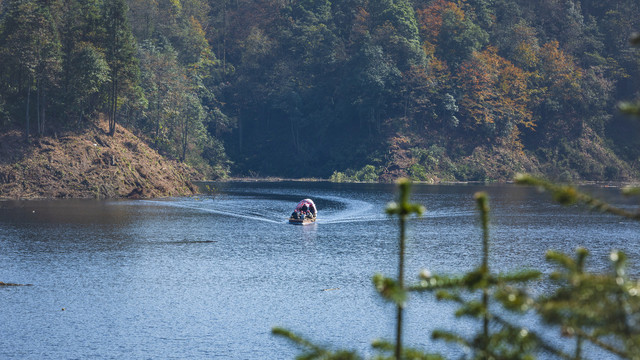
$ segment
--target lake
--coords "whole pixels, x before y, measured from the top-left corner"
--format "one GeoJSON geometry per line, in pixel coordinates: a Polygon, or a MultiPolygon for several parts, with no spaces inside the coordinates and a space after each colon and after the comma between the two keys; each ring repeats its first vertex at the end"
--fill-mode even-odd
{"type": "MultiPolygon", "coordinates": [[[[321,344],[357,350],[363,355],[372,356],[371,342],[378,338],[394,338],[394,307],[379,298],[370,281],[375,272],[396,277],[398,223],[384,214],[385,205],[396,197],[394,185],[285,182],[217,183],[218,193],[214,196],[149,200],[90,200],[0,201],[0,281],[33,285],[0,288],[0,358],[19,359],[205,359],[293,359],[300,351],[285,340],[270,334],[274,325],[287,328],[321,344]],[[316,225],[292,226],[285,221],[299,200],[309,197],[315,201],[320,215],[316,225]]],[[[572,254],[579,245],[592,251],[588,263],[593,270],[608,270],[611,249],[625,250],[629,258],[629,271],[636,279],[640,273],[639,223],[574,207],[561,207],[534,189],[512,185],[414,185],[412,199],[426,206],[427,214],[409,222],[406,275],[410,284],[423,268],[439,274],[460,274],[475,267],[480,263],[481,232],[473,194],[481,190],[489,192],[491,212],[491,267],[495,272],[534,268],[549,274],[553,269],[543,258],[548,248],[572,254]]],[[[466,334],[479,328],[475,323],[456,321],[451,304],[437,302],[431,294],[411,295],[406,312],[405,344],[453,357],[461,354],[458,347],[430,340],[432,329],[455,329],[466,334]]],[[[587,189],[623,207],[634,203],[618,195],[618,189],[592,187],[587,189]]],[[[545,291],[534,284],[532,292],[545,291]]]]}

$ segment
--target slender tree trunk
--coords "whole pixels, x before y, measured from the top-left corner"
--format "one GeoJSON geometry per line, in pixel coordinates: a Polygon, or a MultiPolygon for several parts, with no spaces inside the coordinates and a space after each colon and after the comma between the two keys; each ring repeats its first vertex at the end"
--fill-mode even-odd
{"type": "Polygon", "coordinates": [[[110,111],[109,131],[109,135],[112,136],[115,134],[115,130],[117,121],[116,117],[117,115],[117,109],[118,93],[117,89],[118,85],[117,72],[114,68],[113,75],[112,85],[110,111]]]}
{"type": "Polygon", "coordinates": [[[44,135],[45,131],[46,109],[46,90],[42,84],[42,80],[38,80],[37,83],[37,107],[36,105],[37,111],[37,127],[38,135],[40,136],[44,135]]]}
{"type": "Polygon", "coordinates": [[[110,104],[109,129],[108,135],[113,136],[115,133],[116,120],[117,100],[118,75],[118,66],[116,56],[116,48],[118,45],[118,39],[117,32],[119,28],[119,24],[116,18],[114,22],[112,38],[111,51],[112,59],[113,63],[111,64],[112,68],[111,77],[112,83],[110,104]]]}
{"type": "Polygon", "coordinates": [[[26,111],[26,138],[27,142],[29,141],[30,129],[30,88],[31,90],[30,84],[27,88],[27,92],[26,111]]]}
{"type": "MultiPolygon", "coordinates": [[[[483,243],[482,258],[482,268],[483,276],[488,277],[489,275],[489,208],[487,195],[484,193],[477,193],[475,196],[481,215],[481,220],[483,232],[482,243],[483,243]]],[[[483,340],[482,348],[486,354],[489,347],[489,340],[490,336],[489,329],[489,284],[484,284],[482,291],[482,305],[484,310],[483,319],[483,335],[482,342],[483,340]]]]}
{"type": "MultiPolygon", "coordinates": [[[[405,241],[406,235],[405,231],[406,223],[406,215],[400,213],[399,220],[400,229],[399,250],[398,277],[398,284],[399,288],[404,289],[404,269],[405,247],[405,241]]],[[[403,318],[403,308],[402,304],[397,304],[396,338],[395,359],[400,360],[402,355],[402,340],[403,318]]]]}
{"type": "Polygon", "coordinates": [[[162,110],[162,102],[160,96],[161,95],[158,95],[157,102],[157,110],[156,133],[156,146],[159,147],[162,142],[161,140],[163,137],[162,133],[167,130],[163,130],[163,126],[166,122],[165,119],[166,121],[165,115],[162,110]]]}
{"type": "Polygon", "coordinates": [[[45,131],[46,119],[46,109],[47,105],[46,88],[45,88],[41,90],[42,99],[41,110],[41,135],[44,135],[45,131]]]}
{"type": "Polygon", "coordinates": [[[114,88],[114,84],[115,80],[113,77],[113,70],[112,73],[112,77],[110,93],[109,99],[108,120],[108,134],[112,136],[111,132],[113,117],[113,106],[114,88]]]}
{"type": "Polygon", "coordinates": [[[40,102],[41,96],[41,80],[37,80],[36,83],[36,108],[37,130],[38,136],[42,135],[41,124],[41,100],[40,102]]]}
{"type": "Polygon", "coordinates": [[[227,3],[225,0],[223,3],[223,26],[222,53],[223,71],[223,75],[226,79],[226,51],[227,29],[227,3]]]}
{"type": "Polygon", "coordinates": [[[295,120],[290,118],[292,137],[292,141],[297,154],[301,153],[300,152],[299,139],[299,132],[297,124],[295,120]]]}
{"type": "Polygon", "coordinates": [[[154,140],[156,148],[159,146],[160,123],[161,119],[160,108],[160,103],[159,94],[156,99],[156,121],[155,138],[154,140]]]}
{"type": "Polygon", "coordinates": [[[243,146],[243,123],[242,116],[239,116],[238,119],[238,127],[239,141],[238,143],[240,152],[242,152],[243,146]]]}
{"type": "Polygon", "coordinates": [[[185,121],[182,132],[183,132],[182,137],[182,156],[181,161],[185,161],[186,157],[186,153],[188,141],[188,121],[185,120],[185,121]]]}
{"type": "Polygon", "coordinates": [[[118,98],[117,89],[114,89],[114,93],[113,108],[112,115],[113,113],[110,131],[110,135],[114,136],[117,120],[117,106],[118,98]]]}

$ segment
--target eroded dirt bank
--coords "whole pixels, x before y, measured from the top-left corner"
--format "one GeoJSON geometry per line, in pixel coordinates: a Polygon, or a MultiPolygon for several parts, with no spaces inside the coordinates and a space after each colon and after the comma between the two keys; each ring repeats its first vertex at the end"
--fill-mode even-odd
{"type": "Polygon", "coordinates": [[[22,131],[14,130],[0,135],[0,198],[12,199],[61,198],[143,198],[190,195],[198,191],[191,181],[200,179],[197,172],[183,164],[165,159],[126,129],[118,126],[113,138],[105,133],[106,123],[101,123],[97,126],[90,126],[80,134],[66,134],[35,138],[27,146],[22,131]]]}

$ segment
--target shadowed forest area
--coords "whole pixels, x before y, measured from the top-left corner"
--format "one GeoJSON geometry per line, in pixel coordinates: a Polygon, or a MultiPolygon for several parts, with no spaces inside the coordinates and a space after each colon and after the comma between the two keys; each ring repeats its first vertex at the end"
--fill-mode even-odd
{"type": "Polygon", "coordinates": [[[114,134],[117,124],[132,131],[162,155],[191,165],[210,178],[246,176],[319,177],[342,181],[388,181],[402,176],[421,181],[509,180],[519,171],[565,180],[627,180],[639,178],[638,125],[617,112],[617,103],[640,97],[640,55],[628,42],[634,31],[640,30],[640,4],[635,0],[598,1],[448,0],[226,0],[216,1],[194,0],[0,0],[0,132],[22,129],[28,138],[78,132],[102,118],[109,119],[107,133],[114,134]]]}

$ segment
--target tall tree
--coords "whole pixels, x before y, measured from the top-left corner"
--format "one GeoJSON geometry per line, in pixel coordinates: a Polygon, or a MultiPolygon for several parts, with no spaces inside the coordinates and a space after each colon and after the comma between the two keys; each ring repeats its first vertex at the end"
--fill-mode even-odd
{"type": "Polygon", "coordinates": [[[584,70],[577,65],[573,57],[563,51],[556,40],[543,45],[540,50],[541,67],[540,71],[542,83],[538,85],[541,89],[538,111],[542,120],[540,124],[541,135],[547,136],[548,140],[557,141],[561,139],[575,138],[581,134],[583,128],[584,116],[579,111],[583,101],[582,97],[584,70]]]}
{"type": "Polygon", "coordinates": [[[3,34],[0,38],[0,62],[4,80],[19,92],[25,93],[25,125],[27,138],[29,137],[30,127],[31,92],[35,88],[37,96],[36,101],[37,127],[39,135],[44,132],[47,103],[47,93],[50,88],[55,85],[59,74],[61,61],[60,54],[60,45],[56,25],[50,11],[53,2],[38,1],[34,0],[27,1],[11,0],[5,5],[7,10],[2,19],[0,30],[3,34]]]}
{"type": "Polygon", "coordinates": [[[204,110],[200,102],[200,100],[194,93],[186,93],[183,99],[182,115],[178,117],[179,142],[180,146],[179,157],[181,161],[186,161],[189,148],[194,145],[194,143],[204,136],[204,130],[203,121],[205,117],[204,110]]]}
{"type": "Polygon", "coordinates": [[[106,35],[102,18],[103,14],[101,10],[102,0],[65,0],[61,9],[60,30],[63,57],[63,65],[61,85],[64,97],[64,106],[68,119],[77,121],[97,111],[104,98],[100,93],[108,78],[109,70],[102,42],[106,35]]]}
{"type": "Polygon", "coordinates": [[[109,91],[107,112],[109,121],[109,125],[108,134],[114,136],[117,120],[117,112],[119,105],[119,100],[123,92],[131,89],[137,83],[139,71],[135,54],[136,50],[135,41],[130,28],[128,18],[128,7],[125,0],[107,0],[104,7],[104,13],[103,18],[107,35],[105,39],[106,59],[110,69],[110,87],[109,91]]]}
{"type": "Polygon", "coordinates": [[[98,110],[103,98],[100,92],[109,79],[109,68],[104,53],[94,45],[90,43],[84,42],[75,45],[68,57],[64,67],[74,69],[69,72],[70,76],[66,78],[66,105],[68,113],[72,119],[83,120],[98,110]]]}
{"type": "Polygon", "coordinates": [[[445,60],[451,65],[455,66],[470,58],[474,51],[480,50],[482,46],[488,42],[488,34],[479,26],[473,22],[470,16],[457,4],[453,2],[445,0],[435,0],[426,7],[418,11],[418,21],[425,40],[425,48],[429,55],[434,54],[441,59],[445,60]]]}
{"type": "Polygon", "coordinates": [[[147,39],[152,39],[158,28],[159,10],[158,5],[158,1],[140,0],[131,0],[127,3],[129,4],[132,28],[132,32],[140,44],[147,39]]]}
{"type": "Polygon", "coordinates": [[[38,28],[36,34],[37,38],[36,43],[37,64],[35,78],[37,99],[37,130],[40,135],[44,134],[46,123],[46,111],[48,107],[48,94],[50,90],[59,85],[59,80],[62,63],[61,52],[61,45],[57,25],[51,13],[52,8],[56,2],[54,1],[45,1],[39,6],[38,28]]]}
{"type": "Polygon", "coordinates": [[[172,141],[170,132],[173,120],[179,116],[181,106],[182,94],[187,91],[184,71],[179,65],[176,52],[171,45],[167,43],[156,45],[150,41],[146,41],[140,46],[139,51],[141,74],[141,83],[148,105],[145,112],[139,120],[141,127],[152,139],[156,148],[165,153],[172,153],[172,141]]]}
{"type": "Polygon", "coordinates": [[[402,0],[374,0],[369,2],[369,8],[371,15],[371,34],[376,44],[382,46],[387,54],[392,57],[398,68],[402,71],[408,70],[412,65],[422,65],[425,59],[423,50],[422,51],[415,11],[411,5],[410,1],[402,0]]]}

